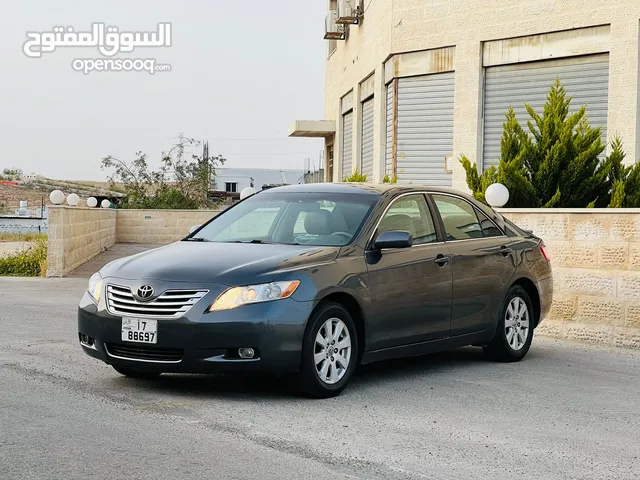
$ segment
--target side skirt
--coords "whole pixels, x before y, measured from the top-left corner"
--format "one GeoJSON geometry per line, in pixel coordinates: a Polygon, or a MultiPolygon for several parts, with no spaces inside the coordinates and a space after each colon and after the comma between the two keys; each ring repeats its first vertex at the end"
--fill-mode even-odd
{"type": "Polygon", "coordinates": [[[479,346],[487,344],[491,339],[495,333],[491,328],[480,332],[424,342],[366,352],[363,356],[361,364],[367,364],[390,359],[410,357],[450,350],[465,346],[479,346]]]}

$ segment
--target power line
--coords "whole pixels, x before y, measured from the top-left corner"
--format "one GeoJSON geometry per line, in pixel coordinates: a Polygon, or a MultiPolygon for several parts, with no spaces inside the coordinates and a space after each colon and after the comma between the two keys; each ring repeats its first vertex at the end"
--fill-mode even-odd
{"type": "Polygon", "coordinates": [[[365,9],[364,10],[363,14],[367,12],[367,11],[371,5],[373,1],[374,0],[369,0],[369,2],[365,9]]]}

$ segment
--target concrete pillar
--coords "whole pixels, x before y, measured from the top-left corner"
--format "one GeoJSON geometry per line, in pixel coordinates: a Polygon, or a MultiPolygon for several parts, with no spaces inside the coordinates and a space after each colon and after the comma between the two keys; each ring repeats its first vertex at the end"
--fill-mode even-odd
{"type": "Polygon", "coordinates": [[[342,181],[341,173],[343,162],[342,150],[343,128],[341,109],[341,100],[338,98],[336,109],[337,114],[336,121],[336,129],[334,145],[334,161],[333,178],[329,180],[333,182],[338,182],[342,181]]]}
{"type": "Polygon", "coordinates": [[[362,104],[360,100],[361,94],[361,85],[357,84],[354,88],[354,98],[353,121],[353,151],[352,172],[355,172],[357,167],[359,173],[362,174],[361,161],[362,115],[362,104]]]}
{"type": "Polygon", "coordinates": [[[616,17],[616,20],[611,22],[610,35],[611,41],[609,73],[609,98],[607,135],[609,143],[615,136],[621,136],[626,154],[626,163],[630,164],[634,163],[639,159],[640,151],[640,119],[638,113],[640,105],[638,77],[640,68],[639,55],[640,23],[637,18],[628,18],[616,17]]]}
{"type": "Polygon", "coordinates": [[[459,161],[460,155],[466,155],[472,163],[475,162],[481,173],[482,161],[482,91],[483,87],[482,42],[467,41],[456,44],[454,65],[455,71],[454,114],[454,145],[452,183],[453,188],[469,193],[466,181],[465,171],[459,161]]]}
{"type": "Polygon", "coordinates": [[[373,162],[373,183],[381,183],[384,177],[386,146],[386,108],[387,98],[385,82],[384,67],[380,65],[375,72],[375,84],[374,88],[375,92],[374,101],[374,140],[373,153],[374,157],[373,162]]]}

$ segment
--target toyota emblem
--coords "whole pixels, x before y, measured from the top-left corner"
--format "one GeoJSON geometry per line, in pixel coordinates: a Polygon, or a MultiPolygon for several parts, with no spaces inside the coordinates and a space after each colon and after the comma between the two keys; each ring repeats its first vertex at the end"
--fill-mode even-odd
{"type": "Polygon", "coordinates": [[[143,285],[138,289],[137,294],[139,298],[143,300],[147,300],[151,298],[154,294],[154,290],[153,286],[149,285],[143,285]]]}

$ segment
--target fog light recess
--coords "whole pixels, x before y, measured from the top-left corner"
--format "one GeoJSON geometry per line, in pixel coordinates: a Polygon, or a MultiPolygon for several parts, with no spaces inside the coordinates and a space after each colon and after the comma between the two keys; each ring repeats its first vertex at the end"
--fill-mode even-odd
{"type": "Polygon", "coordinates": [[[253,348],[239,348],[238,350],[238,354],[240,358],[245,359],[249,359],[254,358],[255,354],[255,352],[253,348]]]}
{"type": "Polygon", "coordinates": [[[85,334],[80,333],[79,335],[80,343],[88,347],[93,347],[95,342],[93,338],[88,336],[85,334]]]}

